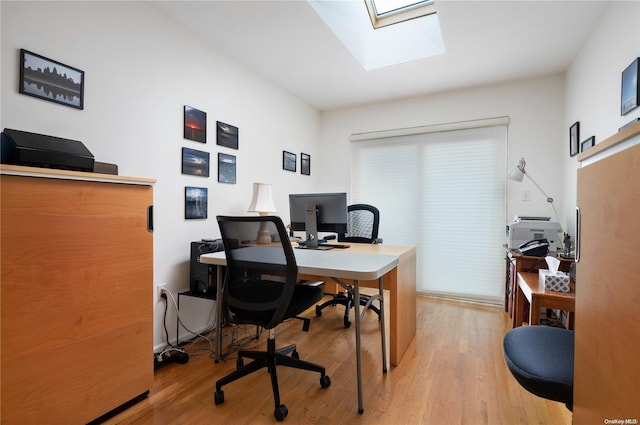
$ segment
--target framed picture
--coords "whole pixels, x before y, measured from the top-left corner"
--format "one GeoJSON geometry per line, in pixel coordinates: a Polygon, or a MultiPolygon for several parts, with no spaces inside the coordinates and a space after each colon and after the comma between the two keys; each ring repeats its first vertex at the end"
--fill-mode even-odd
{"type": "Polygon", "coordinates": [[[43,99],[82,110],[84,105],[84,72],[72,67],[25,50],[21,48],[20,55],[19,93],[43,99]]]}
{"type": "Polygon", "coordinates": [[[236,182],[236,156],[222,153],[218,153],[218,182],[222,183],[235,184],[236,182]]]}
{"type": "Polygon", "coordinates": [[[638,84],[638,75],[640,72],[640,58],[636,58],[622,73],[621,96],[621,115],[623,116],[637,107],[640,96],[640,87],[638,84]]]}
{"type": "Polygon", "coordinates": [[[208,189],[200,187],[185,187],[185,219],[207,219],[208,201],[208,189]]]}
{"type": "Polygon", "coordinates": [[[640,117],[638,118],[636,118],[619,128],[619,131],[632,125],[640,121],[640,117]]]}
{"type": "Polygon", "coordinates": [[[287,151],[283,151],[283,169],[289,171],[296,172],[297,168],[297,158],[296,154],[287,151]]]}
{"type": "Polygon", "coordinates": [[[572,157],[578,154],[580,149],[579,138],[579,131],[580,127],[579,126],[579,122],[575,122],[570,128],[570,156],[572,157]]]}
{"type": "Polygon", "coordinates": [[[587,139],[581,143],[581,152],[584,152],[595,145],[595,136],[591,136],[591,137],[587,139]]]}
{"type": "Polygon", "coordinates": [[[234,149],[238,149],[238,128],[234,126],[217,121],[216,125],[217,129],[217,145],[228,147],[234,149]]]}
{"type": "Polygon", "coordinates": [[[306,175],[310,175],[310,155],[305,153],[301,153],[301,174],[306,175]]]}
{"type": "Polygon", "coordinates": [[[197,175],[195,176],[209,177],[210,171],[210,154],[207,152],[191,149],[184,147],[182,149],[182,174],[197,175]]]}
{"type": "Polygon", "coordinates": [[[184,107],[184,138],[190,140],[202,143],[206,143],[206,133],[207,129],[206,116],[206,112],[201,111],[186,105],[184,107]]]}

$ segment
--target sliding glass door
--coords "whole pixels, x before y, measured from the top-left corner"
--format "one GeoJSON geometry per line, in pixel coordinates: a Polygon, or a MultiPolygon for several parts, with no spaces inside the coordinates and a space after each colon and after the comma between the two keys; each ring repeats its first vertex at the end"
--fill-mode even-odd
{"type": "Polygon", "coordinates": [[[505,185],[507,125],[494,126],[356,141],[352,143],[352,175],[351,202],[375,204],[381,211],[380,235],[386,244],[417,246],[418,258],[417,291],[423,293],[488,302],[499,304],[504,300],[505,185]]]}

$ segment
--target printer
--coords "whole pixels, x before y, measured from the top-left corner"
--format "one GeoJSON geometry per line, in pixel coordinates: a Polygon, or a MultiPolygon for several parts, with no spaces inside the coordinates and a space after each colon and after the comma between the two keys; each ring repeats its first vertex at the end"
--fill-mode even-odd
{"type": "Polygon", "coordinates": [[[5,128],[0,137],[0,163],[8,164],[63,169],[77,171],[94,172],[94,157],[82,142],[74,140],[5,128]]]}
{"type": "Polygon", "coordinates": [[[557,251],[557,241],[558,233],[562,232],[562,228],[557,221],[551,221],[549,217],[532,217],[516,216],[513,222],[507,225],[508,249],[515,249],[525,243],[535,239],[547,239],[549,243],[549,251],[557,251]]]}

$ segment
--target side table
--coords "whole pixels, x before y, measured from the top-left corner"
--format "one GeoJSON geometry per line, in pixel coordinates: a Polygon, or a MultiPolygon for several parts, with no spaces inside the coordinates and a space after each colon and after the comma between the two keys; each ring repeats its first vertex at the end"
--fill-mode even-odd
{"type": "Polygon", "coordinates": [[[529,313],[529,325],[540,325],[540,308],[548,308],[566,311],[569,313],[568,320],[568,328],[573,330],[575,317],[575,286],[571,281],[571,291],[567,293],[545,290],[544,287],[540,288],[539,281],[539,277],[537,273],[518,272],[517,277],[517,288],[515,300],[515,310],[513,316],[513,328],[518,327],[522,325],[522,319],[525,309],[525,301],[530,304],[529,313]]]}

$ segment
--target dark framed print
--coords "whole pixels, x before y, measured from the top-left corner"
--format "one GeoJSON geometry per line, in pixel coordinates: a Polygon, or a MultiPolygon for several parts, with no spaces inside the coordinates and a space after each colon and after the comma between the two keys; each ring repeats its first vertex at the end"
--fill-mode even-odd
{"type": "Polygon", "coordinates": [[[202,143],[206,143],[206,132],[207,130],[206,113],[195,108],[185,105],[184,108],[184,138],[190,140],[202,143]]]}
{"type": "Polygon", "coordinates": [[[570,128],[570,156],[572,157],[578,154],[580,150],[580,144],[579,140],[580,136],[580,129],[579,122],[575,122],[570,128]]]}
{"type": "Polygon", "coordinates": [[[238,149],[238,137],[239,131],[237,127],[219,121],[218,120],[216,124],[217,130],[217,144],[222,146],[227,147],[234,149],[238,149]]]}
{"type": "Polygon", "coordinates": [[[185,219],[207,219],[208,203],[208,189],[200,187],[191,187],[187,186],[185,189],[185,219]]]}
{"type": "Polygon", "coordinates": [[[581,143],[581,152],[584,152],[595,145],[595,136],[591,136],[591,137],[587,139],[581,143]]]}
{"type": "Polygon", "coordinates": [[[64,105],[83,110],[84,104],[84,72],[80,70],[26,50],[20,49],[19,93],[39,98],[64,105]]]}
{"type": "Polygon", "coordinates": [[[205,152],[184,147],[182,149],[182,174],[197,175],[195,176],[209,177],[210,171],[210,156],[209,152],[205,152]]]}
{"type": "Polygon", "coordinates": [[[301,153],[301,174],[306,175],[310,175],[310,155],[305,153],[301,153]]]}
{"type": "Polygon", "coordinates": [[[235,184],[236,182],[236,156],[222,153],[218,153],[218,182],[222,183],[235,184]]]}
{"type": "Polygon", "coordinates": [[[283,169],[289,171],[296,172],[297,168],[297,158],[296,154],[287,151],[283,151],[283,169]]]}
{"type": "Polygon", "coordinates": [[[621,94],[621,115],[623,116],[637,107],[640,96],[640,87],[638,84],[638,74],[640,74],[640,58],[636,58],[622,73],[621,94]]]}

